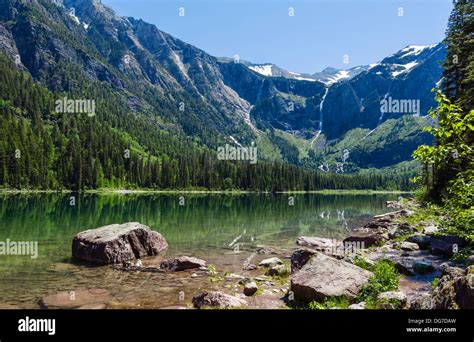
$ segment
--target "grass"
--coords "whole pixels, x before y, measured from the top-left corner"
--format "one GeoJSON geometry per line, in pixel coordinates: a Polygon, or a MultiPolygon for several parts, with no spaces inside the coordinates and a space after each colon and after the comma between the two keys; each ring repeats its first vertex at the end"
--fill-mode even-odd
{"type": "MultiPolygon", "coordinates": [[[[398,290],[399,285],[400,275],[397,271],[393,263],[384,259],[373,265],[363,264],[359,261],[358,262],[361,268],[362,267],[374,273],[370,278],[367,284],[362,287],[356,299],[356,302],[365,301],[367,308],[379,308],[384,303],[378,300],[378,294],[385,292],[398,290]]],[[[395,305],[399,303],[391,303],[395,305]]]]}
{"type": "Polygon", "coordinates": [[[348,298],[344,296],[339,296],[341,297],[333,297],[327,298],[322,302],[313,301],[309,303],[308,308],[308,309],[313,310],[321,310],[335,308],[346,309],[350,306],[350,302],[348,298]]]}

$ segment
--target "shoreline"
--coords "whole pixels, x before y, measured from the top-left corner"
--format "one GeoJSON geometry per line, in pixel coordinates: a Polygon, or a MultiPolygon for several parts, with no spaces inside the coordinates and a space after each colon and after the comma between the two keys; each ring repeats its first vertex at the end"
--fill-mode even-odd
{"type": "Polygon", "coordinates": [[[142,189],[98,189],[78,191],[74,190],[27,190],[5,189],[0,189],[0,195],[31,194],[66,194],[70,193],[85,194],[100,194],[104,195],[111,194],[191,194],[225,194],[230,195],[253,194],[311,194],[334,195],[352,195],[375,194],[412,194],[412,191],[394,190],[370,190],[340,189],[336,190],[332,189],[326,189],[307,191],[302,190],[288,191],[263,191],[241,190],[234,190],[230,191],[222,190],[164,190],[142,189]]]}

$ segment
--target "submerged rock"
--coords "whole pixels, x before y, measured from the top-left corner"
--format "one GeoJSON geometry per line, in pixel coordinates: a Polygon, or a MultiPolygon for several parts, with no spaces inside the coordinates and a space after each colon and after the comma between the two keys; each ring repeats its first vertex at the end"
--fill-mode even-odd
{"type": "Polygon", "coordinates": [[[308,302],[313,300],[322,301],[327,297],[344,296],[350,299],[354,299],[357,295],[361,287],[367,283],[372,273],[352,264],[330,257],[318,252],[298,271],[291,276],[291,289],[294,294],[294,298],[299,301],[308,302]]]}
{"type": "Polygon", "coordinates": [[[429,273],[434,271],[435,269],[431,262],[421,261],[415,261],[414,265],[413,263],[413,268],[416,273],[420,274],[424,274],[429,273]]]}
{"type": "Polygon", "coordinates": [[[111,300],[111,295],[106,289],[82,289],[75,291],[66,291],[51,295],[46,296],[40,299],[39,303],[40,307],[47,309],[66,309],[90,307],[98,307],[111,300]]]}
{"type": "Polygon", "coordinates": [[[173,271],[181,271],[189,269],[194,269],[204,267],[206,267],[206,261],[194,257],[182,256],[181,257],[164,260],[160,263],[160,269],[167,269],[173,271]]]}
{"type": "Polygon", "coordinates": [[[194,307],[198,309],[205,307],[225,309],[232,308],[238,308],[243,306],[247,304],[245,300],[229,295],[219,291],[211,291],[207,292],[204,292],[200,295],[193,298],[192,301],[194,307]]]}
{"type": "Polygon", "coordinates": [[[74,258],[80,260],[100,264],[110,264],[133,260],[146,256],[151,256],[156,255],[165,250],[168,246],[167,242],[161,234],[153,231],[148,227],[137,222],[131,222],[122,224],[114,224],[94,229],[81,232],[74,237],[72,245],[72,253],[74,258]]]}

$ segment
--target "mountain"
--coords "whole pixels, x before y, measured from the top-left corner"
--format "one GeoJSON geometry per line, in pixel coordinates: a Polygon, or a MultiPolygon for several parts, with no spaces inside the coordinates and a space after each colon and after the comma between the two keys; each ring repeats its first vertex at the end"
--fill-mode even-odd
{"type": "Polygon", "coordinates": [[[353,172],[374,167],[390,167],[409,159],[414,145],[425,142],[427,138],[420,132],[422,118],[411,129],[405,112],[381,114],[381,101],[390,98],[397,100],[409,99],[420,100],[419,116],[423,117],[434,103],[431,91],[441,75],[440,61],[446,52],[441,44],[429,47],[409,46],[375,64],[342,70],[328,68],[314,75],[289,72],[271,63],[255,64],[247,61],[215,57],[162,31],[143,20],[118,16],[98,0],[31,1],[3,0],[0,9],[0,50],[16,63],[18,69],[28,72],[38,84],[57,94],[83,97],[103,92],[109,103],[98,99],[100,109],[96,119],[124,133],[142,152],[162,156],[171,154],[155,143],[164,137],[177,140],[173,144],[167,140],[166,146],[190,144],[192,150],[213,150],[225,143],[247,147],[254,141],[259,149],[259,160],[276,160],[316,169],[326,162],[335,162],[334,153],[360,132],[367,135],[366,144],[376,144],[372,137],[381,142],[399,139],[392,145],[362,146],[367,153],[345,170],[353,172]],[[389,132],[382,126],[389,120],[394,120],[412,133],[388,138],[389,132]],[[374,157],[383,155],[383,162],[374,164],[374,157]]]}
{"type": "Polygon", "coordinates": [[[316,80],[324,83],[328,86],[341,81],[346,81],[351,79],[363,72],[368,70],[369,66],[358,66],[345,70],[341,70],[329,67],[328,67],[317,73],[314,73],[311,77],[316,80]]]}

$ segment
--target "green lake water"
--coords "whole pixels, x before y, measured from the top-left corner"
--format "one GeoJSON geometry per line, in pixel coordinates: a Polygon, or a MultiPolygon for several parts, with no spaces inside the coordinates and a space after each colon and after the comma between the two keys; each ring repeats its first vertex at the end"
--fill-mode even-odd
{"type": "Polygon", "coordinates": [[[25,255],[0,255],[0,303],[27,308],[35,308],[40,297],[62,291],[91,288],[104,288],[112,293],[114,303],[122,307],[149,307],[154,308],[179,305],[183,298],[179,293],[185,293],[188,299],[211,286],[204,277],[192,279],[189,272],[179,272],[172,274],[146,274],[120,272],[109,266],[93,267],[71,262],[71,243],[74,235],[81,231],[109,224],[133,221],[140,222],[161,233],[169,243],[169,249],[159,258],[184,255],[197,256],[216,266],[217,270],[242,274],[242,263],[255,256],[257,244],[276,248],[284,255],[289,255],[296,246],[295,241],[298,236],[315,236],[341,239],[348,235],[350,230],[365,223],[374,215],[388,212],[384,201],[397,199],[397,194],[346,195],[299,194],[290,199],[288,194],[241,194],[237,195],[211,194],[109,194],[105,195],[91,194],[80,195],[72,199],[70,194],[20,194],[0,196],[0,241],[38,241],[38,257],[34,259],[25,255]]]}

